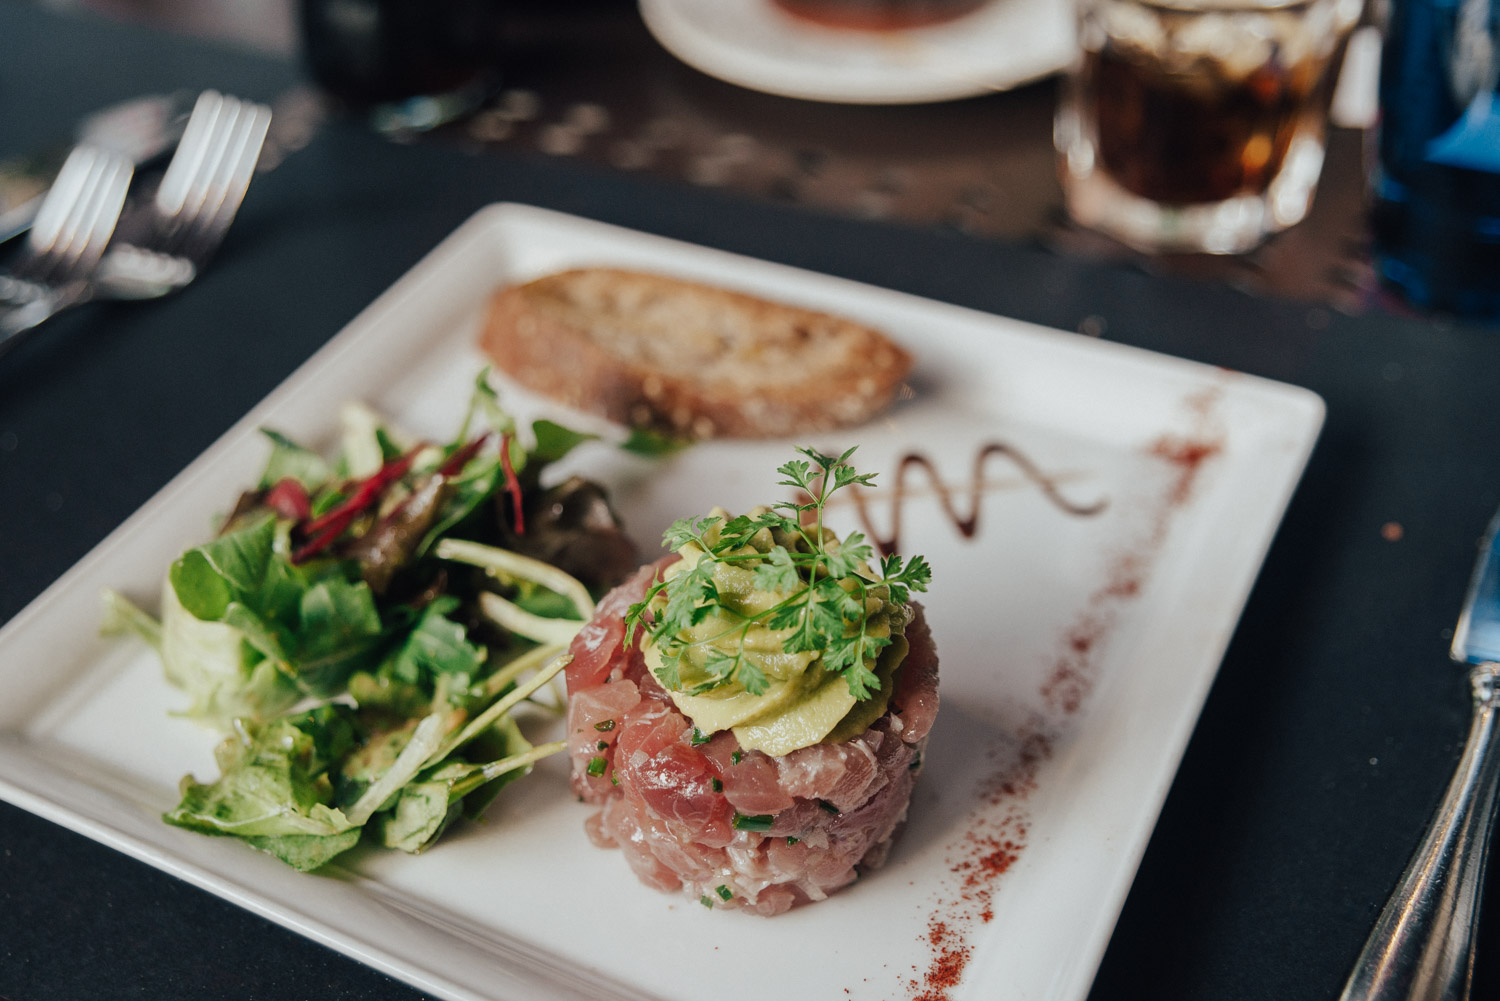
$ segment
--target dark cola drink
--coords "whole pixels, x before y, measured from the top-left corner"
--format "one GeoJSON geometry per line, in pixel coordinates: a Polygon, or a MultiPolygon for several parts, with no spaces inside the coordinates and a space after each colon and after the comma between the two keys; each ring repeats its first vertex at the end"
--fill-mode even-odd
{"type": "Polygon", "coordinates": [[[1184,250],[1232,253],[1251,248],[1268,234],[1298,222],[1307,212],[1322,162],[1326,115],[1344,42],[1359,13],[1359,0],[1148,0],[1087,0],[1081,23],[1083,55],[1068,83],[1058,117],[1056,133],[1069,207],[1075,218],[1146,250],[1184,250]]]}
{"type": "Polygon", "coordinates": [[[1099,158],[1103,168],[1128,192],[1166,204],[1213,203],[1239,194],[1263,192],[1281,169],[1294,137],[1318,120],[1328,103],[1328,76],[1312,65],[1284,66],[1273,58],[1240,78],[1227,78],[1211,60],[1187,74],[1166,73],[1158,64],[1107,48],[1086,54],[1085,73],[1096,96],[1099,158]]]}
{"type": "Polygon", "coordinates": [[[773,0],[774,5],[801,19],[828,27],[872,31],[895,31],[928,26],[953,21],[977,10],[993,0],[773,0]]]}

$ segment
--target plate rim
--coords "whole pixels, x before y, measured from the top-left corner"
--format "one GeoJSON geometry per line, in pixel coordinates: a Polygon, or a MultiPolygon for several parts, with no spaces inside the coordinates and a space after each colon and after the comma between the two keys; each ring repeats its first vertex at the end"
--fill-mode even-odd
{"type": "MultiPolygon", "coordinates": [[[[648,30],[667,51],[687,65],[721,81],[781,97],[853,105],[900,105],[933,103],[971,98],[1021,87],[1062,71],[1071,63],[1072,54],[1053,53],[1049,58],[1032,57],[1017,69],[1002,71],[998,64],[982,77],[956,77],[933,73],[930,68],[916,71],[889,68],[883,80],[872,80],[868,74],[851,76],[836,66],[789,65],[741,44],[737,39],[702,31],[681,9],[698,0],[639,0],[639,12],[648,30]]],[[[768,0],[716,0],[720,2],[764,3],[768,0]]],[[[1000,2],[1020,2],[1024,0],[996,0],[1000,2]]]]}

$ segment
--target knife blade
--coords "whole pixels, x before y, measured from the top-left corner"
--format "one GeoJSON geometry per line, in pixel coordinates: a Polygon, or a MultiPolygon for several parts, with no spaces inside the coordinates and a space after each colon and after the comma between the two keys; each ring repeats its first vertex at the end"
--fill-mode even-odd
{"type": "Polygon", "coordinates": [[[73,145],[85,143],[127,156],[138,168],[148,166],[171,150],[181,137],[193,95],[184,92],[165,95],[148,95],[112,105],[90,114],[77,124],[73,141],[0,163],[0,245],[28,230],[37,208],[73,145]]]}
{"type": "Polygon", "coordinates": [[[1451,655],[1454,660],[1474,664],[1500,661],[1500,550],[1496,547],[1500,539],[1500,513],[1489,526],[1452,642],[1451,655]]]}
{"type": "Polygon", "coordinates": [[[1500,784],[1500,634],[1500,515],[1497,511],[1487,530],[1455,631],[1450,652],[1452,659],[1468,665],[1474,712],[1465,746],[1443,799],[1393,893],[1381,913],[1340,996],[1340,1001],[1462,1001],[1470,996],[1482,884],[1500,784]]]}

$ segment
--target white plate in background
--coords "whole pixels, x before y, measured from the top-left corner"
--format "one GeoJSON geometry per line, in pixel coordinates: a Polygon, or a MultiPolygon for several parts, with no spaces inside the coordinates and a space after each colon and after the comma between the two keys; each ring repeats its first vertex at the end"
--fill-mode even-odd
{"type": "MultiPolygon", "coordinates": [[[[1249,588],[1322,423],[1323,403],[1308,391],[907,295],[520,205],[497,205],[470,219],[0,633],[0,797],[152,864],[445,999],[546,999],[759,997],[798,1001],[915,997],[943,976],[946,952],[965,956],[962,984],[928,993],[952,1001],[1084,998],[1249,588]],[[927,555],[937,575],[925,602],[942,661],[942,707],[905,829],[886,867],[828,900],[772,919],[715,909],[640,886],[618,853],[590,846],[560,758],[507,789],[481,824],[462,825],[423,857],[361,850],[322,875],[302,875],[234,840],[203,837],[161,823],[183,772],[211,776],[213,735],[168,713],[183,702],[139,643],[96,637],[100,589],[112,586],[151,606],[169,561],[203,537],[265,460],[264,424],[317,446],[332,445],[340,401],[359,397],[414,432],[445,440],[455,429],[481,358],[473,345],[486,298],[497,284],[593,263],[662,271],[848,315],[885,329],[917,358],[908,394],[868,426],[794,441],[723,441],[652,462],[594,442],[567,460],[607,484],[633,536],[651,553],[665,524],[718,503],[736,510],[784,497],[773,470],[800,443],[830,451],[858,443],[857,464],[884,481],[867,505],[874,530],[889,534],[893,486],[903,455],[922,453],[955,492],[956,522],[914,465],[903,505],[903,550],[927,555]],[[1020,454],[1056,488],[1052,497],[1012,457],[1020,454]],[[993,454],[976,482],[975,456],[997,444],[1016,451],[993,454]],[[956,529],[979,505],[971,537],[956,529]],[[1103,507],[1089,516],[1065,511],[1068,504],[1103,507]]],[[[502,397],[518,413],[619,432],[505,385],[502,397]]],[[[857,523],[847,504],[833,516],[841,532],[857,523]]]]}
{"type": "Polygon", "coordinates": [[[769,0],[640,0],[640,10],[647,27],[666,49],[694,68],[727,82],[782,96],[840,103],[897,104],[943,101],[1010,89],[1062,70],[1073,60],[1076,34],[1072,4],[1061,0],[992,0],[979,10],[951,22],[887,32],[827,28],[799,19],[775,7],[769,0]]]}

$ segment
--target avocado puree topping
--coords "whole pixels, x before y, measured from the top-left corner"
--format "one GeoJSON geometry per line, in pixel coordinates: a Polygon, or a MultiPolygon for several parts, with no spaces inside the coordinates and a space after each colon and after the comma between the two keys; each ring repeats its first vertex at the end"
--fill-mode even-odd
{"type": "MultiPolygon", "coordinates": [[[[845,568],[839,558],[842,545],[831,530],[822,530],[820,547],[812,544],[816,528],[789,530],[761,507],[740,520],[717,508],[698,524],[703,531],[677,548],[681,560],[664,571],[665,580],[693,574],[698,605],[671,621],[687,623],[664,644],[654,631],[643,644],[647,665],[668,690],[678,709],[704,734],[731,729],[742,748],[777,756],[824,741],[844,741],[860,734],[886,712],[895,673],[908,649],[903,633],[910,616],[905,606],[891,602],[890,590],[862,559],[845,568]],[[823,649],[807,649],[805,624],[797,621],[775,628],[789,618],[785,610],[803,603],[811,582],[805,574],[777,571],[789,551],[829,553],[829,566],[815,564],[810,573],[833,598],[834,618],[824,611],[824,627],[837,630],[841,619],[844,639],[859,637],[858,655],[871,675],[858,695],[843,670],[829,669],[823,649]],[[738,528],[744,543],[725,547],[726,528],[730,538],[738,528]],[[832,576],[840,568],[853,569],[851,574],[832,576]]],[[[668,609],[668,588],[651,598],[651,612],[660,619],[668,609]]]]}

